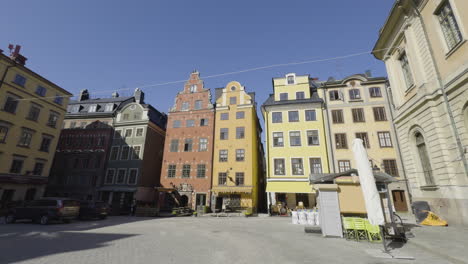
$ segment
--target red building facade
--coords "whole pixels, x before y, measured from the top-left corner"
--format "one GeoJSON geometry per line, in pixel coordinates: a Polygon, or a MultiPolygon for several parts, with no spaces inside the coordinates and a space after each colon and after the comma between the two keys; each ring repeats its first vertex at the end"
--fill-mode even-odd
{"type": "Polygon", "coordinates": [[[210,90],[204,88],[203,82],[200,78],[199,73],[195,71],[191,73],[190,78],[184,85],[184,90],[177,94],[174,105],[169,112],[164,150],[163,164],[161,174],[161,183],[162,187],[171,188],[176,188],[181,195],[183,204],[195,209],[197,205],[201,205],[210,206],[211,194],[212,170],[214,130],[214,108],[211,102],[211,94],[210,90]]]}

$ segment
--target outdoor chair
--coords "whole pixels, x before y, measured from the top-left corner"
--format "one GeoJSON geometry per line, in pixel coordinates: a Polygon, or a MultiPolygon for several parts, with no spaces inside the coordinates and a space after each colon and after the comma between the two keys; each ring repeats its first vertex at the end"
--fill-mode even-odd
{"type": "Polygon", "coordinates": [[[381,242],[382,240],[380,229],[378,225],[372,225],[367,219],[365,220],[364,220],[366,227],[367,232],[369,241],[372,242],[381,242]]]}
{"type": "Polygon", "coordinates": [[[343,217],[342,220],[343,218],[344,235],[346,239],[347,240],[354,239],[356,238],[356,234],[354,226],[354,223],[352,219],[348,217],[343,217]]]}
{"type": "Polygon", "coordinates": [[[368,236],[364,219],[360,218],[352,218],[353,223],[354,225],[356,240],[358,241],[363,240],[367,240],[368,236]]]}

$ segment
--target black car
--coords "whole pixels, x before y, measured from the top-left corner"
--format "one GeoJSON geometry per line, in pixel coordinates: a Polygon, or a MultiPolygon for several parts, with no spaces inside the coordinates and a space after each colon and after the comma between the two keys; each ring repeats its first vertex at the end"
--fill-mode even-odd
{"type": "Polygon", "coordinates": [[[5,220],[6,223],[12,223],[17,220],[28,219],[39,222],[41,224],[46,225],[52,220],[58,220],[67,223],[79,216],[80,203],[78,201],[67,198],[48,198],[50,197],[37,200],[27,201],[10,209],[7,214],[5,220]]]}
{"type": "Polygon", "coordinates": [[[80,219],[93,218],[105,219],[107,216],[109,211],[109,207],[106,202],[94,201],[80,201],[80,206],[79,217],[80,219]]]}

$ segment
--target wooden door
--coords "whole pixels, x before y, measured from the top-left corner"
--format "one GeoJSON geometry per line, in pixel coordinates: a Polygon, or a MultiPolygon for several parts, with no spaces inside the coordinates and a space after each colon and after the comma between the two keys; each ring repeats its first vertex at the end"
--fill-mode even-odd
{"type": "Polygon", "coordinates": [[[404,212],[408,211],[407,203],[406,201],[405,192],[401,190],[393,190],[392,193],[394,206],[396,211],[404,211],[404,212]]]}

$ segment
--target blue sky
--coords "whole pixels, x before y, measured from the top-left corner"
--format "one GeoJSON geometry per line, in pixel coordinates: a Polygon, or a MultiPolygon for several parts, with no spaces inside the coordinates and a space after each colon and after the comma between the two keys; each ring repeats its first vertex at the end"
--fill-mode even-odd
{"type": "MultiPolygon", "coordinates": [[[[371,50],[378,36],[378,31],[383,24],[394,1],[390,0],[266,1],[221,1],[217,0],[187,1],[138,1],[96,0],[65,1],[61,0],[23,1],[5,1],[2,6],[1,24],[0,47],[6,52],[9,43],[22,45],[22,54],[28,58],[28,67],[75,94],[82,89],[89,89],[93,97],[107,97],[112,89],[133,88],[149,84],[162,83],[187,79],[192,69],[198,69],[202,77],[210,75],[268,65],[333,57],[371,50]],[[110,91],[104,94],[96,91],[110,91]]],[[[308,74],[323,80],[331,76],[340,78],[370,69],[374,76],[386,76],[384,65],[370,54],[335,61],[280,67],[214,78],[205,79],[205,86],[212,89],[225,86],[230,80],[236,80],[247,87],[248,91],[256,92],[258,105],[264,102],[271,91],[271,78],[282,76],[287,73],[308,74]]],[[[144,88],[147,102],[165,113],[172,104],[174,97],[182,88],[182,83],[144,88]]],[[[121,95],[129,95],[131,91],[121,91],[121,95]]]]}

